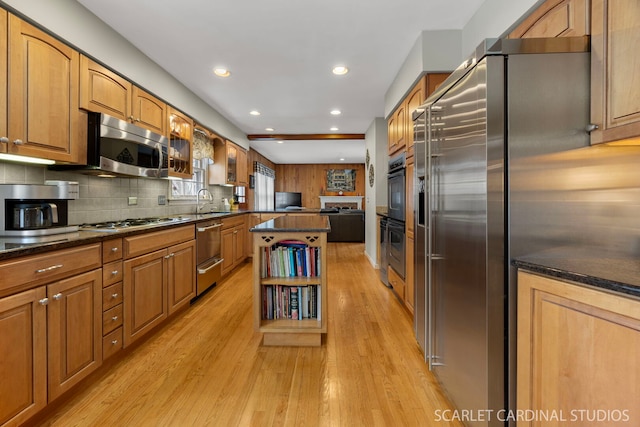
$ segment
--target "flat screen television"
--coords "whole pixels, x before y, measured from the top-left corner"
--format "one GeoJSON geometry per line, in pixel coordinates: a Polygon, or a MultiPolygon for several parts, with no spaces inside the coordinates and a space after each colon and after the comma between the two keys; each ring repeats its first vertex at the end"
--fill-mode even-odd
{"type": "Polygon", "coordinates": [[[302,198],[300,192],[275,192],[275,209],[298,208],[302,208],[302,198]]]}

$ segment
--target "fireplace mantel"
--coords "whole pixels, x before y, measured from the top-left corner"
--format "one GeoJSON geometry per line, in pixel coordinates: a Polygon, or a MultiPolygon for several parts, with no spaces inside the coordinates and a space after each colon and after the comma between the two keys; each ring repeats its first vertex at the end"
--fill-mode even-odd
{"type": "Polygon", "coordinates": [[[327,208],[326,203],[357,203],[357,209],[362,209],[362,202],[363,196],[319,196],[321,203],[321,208],[327,208]]]}

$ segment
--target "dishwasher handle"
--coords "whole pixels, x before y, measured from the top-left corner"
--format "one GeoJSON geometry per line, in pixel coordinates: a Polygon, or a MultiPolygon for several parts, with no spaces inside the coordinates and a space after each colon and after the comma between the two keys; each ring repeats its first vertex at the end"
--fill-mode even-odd
{"type": "Polygon", "coordinates": [[[210,226],[201,227],[197,227],[197,231],[200,232],[204,232],[213,229],[217,228],[222,227],[222,223],[218,223],[210,226]]]}
{"type": "Polygon", "coordinates": [[[212,269],[221,264],[224,260],[225,259],[220,259],[211,265],[205,268],[199,268],[198,270],[198,274],[205,274],[212,269]]]}

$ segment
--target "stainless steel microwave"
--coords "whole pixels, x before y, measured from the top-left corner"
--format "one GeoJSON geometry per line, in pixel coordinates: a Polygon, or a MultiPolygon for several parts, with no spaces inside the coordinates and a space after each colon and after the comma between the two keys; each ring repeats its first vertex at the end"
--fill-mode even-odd
{"type": "Polygon", "coordinates": [[[74,170],[87,174],[107,176],[124,176],[154,178],[168,178],[168,149],[169,141],[166,136],[155,133],[136,125],[102,113],[89,112],[88,117],[87,158],[87,165],[52,165],[48,168],[55,170],[74,170]]]}

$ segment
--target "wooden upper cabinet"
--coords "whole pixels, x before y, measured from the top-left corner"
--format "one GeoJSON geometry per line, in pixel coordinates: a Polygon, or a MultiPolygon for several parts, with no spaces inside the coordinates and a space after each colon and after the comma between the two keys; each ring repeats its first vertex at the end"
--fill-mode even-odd
{"type": "Polygon", "coordinates": [[[80,107],[89,111],[101,112],[109,115],[138,125],[153,132],[163,135],[167,135],[167,104],[133,84],[129,81],[111,70],[81,54],[80,59],[80,107]]]}
{"type": "Polygon", "coordinates": [[[88,111],[101,112],[122,120],[130,120],[131,114],[131,98],[132,85],[129,81],[103,66],[81,54],[80,59],[81,68],[80,77],[80,107],[88,111]]]}
{"type": "Polygon", "coordinates": [[[79,79],[79,56],[78,52],[44,32],[15,16],[9,13],[8,20],[8,100],[7,117],[9,141],[6,148],[7,153],[44,158],[66,162],[86,161],[86,139],[81,138],[86,134],[82,126],[83,116],[79,109],[78,83],[79,79]]]}
{"type": "Polygon", "coordinates": [[[167,134],[167,105],[162,101],[134,85],[132,88],[132,122],[147,129],[162,135],[167,134]]]}
{"type": "Polygon", "coordinates": [[[599,127],[591,133],[591,143],[594,144],[640,137],[640,81],[638,72],[640,68],[640,52],[637,48],[640,44],[640,3],[636,0],[592,0],[591,49],[591,122],[599,127]]]}
{"type": "Polygon", "coordinates": [[[413,155],[413,120],[412,115],[413,111],[422,105],[426,99],[449,75],[449,73],[427,73],[416,83],[394,112],[389,118],[388,125],[389,156],[399,152],[404,148],[409,156],[413,155]]]}
{"type": "Polygon", "coordinates": [[[240,147],[238,147],[237,162],[237,186],[248,186],[249,179],[248,175],[248,162],[247,164],[248,158],[247,151],[240,147]]]}
{"type": "Polygon", "coordinates": [[[170,138],[169,157],[169,172],[170,176],[188,178],[192,178],[192,152],[193,120],[183,113],[170,107],[169,110],[169,134],[170,138]]]}
{"type": "MultiPolygon", "coordinates": [[[[7,57],[8,47],[7,42],[8,14],[6,10],[0,8],[0,138],[8,138],[7,117],[7,98],[8,78],[7,57]]],[[[0,145],[0,152],[5,152],[7,148],[6,142],[2,142],[0,145]]]]}
{"type": "Polygon", "coordinates": [[[531,38],[554,37],[582,36],[589,34],[589,0],[547,0],[531,14],[527,17],[509,34],[509,38],[531,38]]]}

